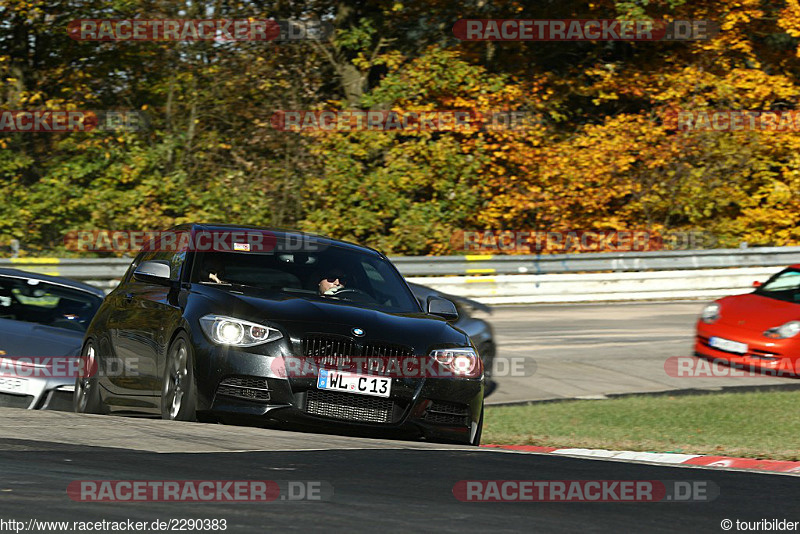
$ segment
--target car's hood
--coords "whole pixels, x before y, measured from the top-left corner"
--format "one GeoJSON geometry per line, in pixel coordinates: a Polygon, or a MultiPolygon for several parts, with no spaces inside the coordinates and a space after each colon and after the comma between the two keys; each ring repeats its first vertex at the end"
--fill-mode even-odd
{"type": "Polygon", "coordinates": [[[7,357],[51,357],[78,356],[82,345],[83,333],[39,324],[5,319],[0,319],[0,356],[7,357]]]}
{"type": "Polygon", "coordinates": [[[270,322],[288,327],[299,335],[309,332],[349,333],[354,327],[365,331],[365,340],[378,340],[400,344],[415,345],[423,339],[430,343],[450,343],[469,344],[468,336],[440,318],[421,313],[389,313],[335,301],[328,302],[301,298],[284,294],[267,293],[248,289],[239,294],[207,287],[197,290],[215,302],[214,308],[225,314],[252,321],[270,322]]]}
{"type": "Polygon", "coordinates": [[[727,297],[719,300],[722,307],[719,322],[723,324],[744,328],[750,330],[761,331],[784,324],[786,322],[794,320],[800,320],[800,304],[765,297],[754,293],[727,297]]]}

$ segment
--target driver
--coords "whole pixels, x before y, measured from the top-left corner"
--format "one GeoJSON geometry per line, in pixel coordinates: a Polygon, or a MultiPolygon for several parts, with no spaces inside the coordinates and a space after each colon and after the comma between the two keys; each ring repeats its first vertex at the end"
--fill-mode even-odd
{"type": "Polygon", "coordinates": [[[318,285],[319,295],[334,295],[345,288],[347,281],[347,276],[341,269],[333,269],[328,272],[328,274],[321,279],[318,285]]]}

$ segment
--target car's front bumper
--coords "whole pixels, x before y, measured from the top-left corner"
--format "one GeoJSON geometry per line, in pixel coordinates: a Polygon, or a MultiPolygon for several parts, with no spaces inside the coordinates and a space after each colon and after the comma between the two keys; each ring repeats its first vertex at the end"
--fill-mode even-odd
{"type": "Polygon", "coordinates": [[[11,407],[29,409],[37,409],[59,411],[73,411],[73,397],[74,385],[54,384],[44,379],[26,379],[24,387],[19,390],[12,392],[0,391],[0,407],[11,407]]]}
{"type": "Polygon", "coordinates": [[[764,336],[759,332],[749,331],[729,325],[716,323],[711,325],[698,321],[696,328],[694,351],[696,356],[741,367],[750,368],[768,376],[785,376],[800,375],[800,342],[795,338],[783,339],[771,339],[764,336]],[[710,345],[710,337],[716,337],[747,344],[747,353],[737,353],[725,351],[710,345]]]}
{"type": "Polygon", "coordinates": [[[423,378],[393,377],[390,398],[321,390],[316,387],[318,370],[313,363],[302,366],[303,374],[286,376],[286,359],[297,358],[290,354],[289,343],[277,344],[270,348],[270,355],[222,348],[195,337],[195,370],[198,387],[198,410],[216,418],[246,418],[307,429],[367,435],[390,436],[470,443],[474,439],[480,420],[483,405],[484,383],[482,378],[429,377],[423,378]]]}

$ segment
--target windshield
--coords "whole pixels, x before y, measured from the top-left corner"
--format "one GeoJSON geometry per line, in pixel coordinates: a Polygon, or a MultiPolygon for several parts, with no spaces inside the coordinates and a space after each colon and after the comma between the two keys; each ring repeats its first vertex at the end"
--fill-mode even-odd
{"type": "Polygon", "coordinates": [[[40,324],[84,332],[102,302],[102,298],[83,291],[49,283],[36,279],[5,277],[0,276],[0,318],[40,324]]]}
{"type": "Polygon", "coordinates": [[[800,270],[794,269],[787,269],[774,276],[763,285],[756,290],[755,293],[771,298],[795,303],[800,302],[800,270]]]}
{"type": "Polygon", "coordinates": [[[309,252],[289,252],[277,251],[269,253],[227,252],[209,252],[196,254],[191,282],[212,285],[222,288],[241,286],[246,286],[307,299],[346,303],[388,312],[411,313],[421,311],[401,278],[389,262],[374,255],[339,246],[330,246],[321,251],[309,252]]]}

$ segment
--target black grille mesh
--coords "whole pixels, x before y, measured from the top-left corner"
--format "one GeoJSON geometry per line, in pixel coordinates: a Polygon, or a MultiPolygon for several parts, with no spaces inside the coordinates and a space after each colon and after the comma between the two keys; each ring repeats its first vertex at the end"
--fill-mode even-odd
{"type": "Polygon", "coordinates": [[[217,395],[232,397],[250,400],[267,401],[271,398],[266,378],[241,376],[229,377],[221,381],[217,389],[217,395]]]}
{"type": "Polygon", "coordinates": [[[413,348],[399,345],[379,343],[371,343],[366,345],[365,346],[363,355],[367,357],[378,357],[403,358],[413,356],[413,348]]]}
{"type": "Polygon", "coordinates": [[[349,368],[353,363],[353,358],[360,356],[360,351],[358,346],[351,338],[320,336],[313,336],[303,339],[303,355],[313,359],[318,366],[326,367],[349,368]]]}
{"type": "Polygon", "coordinates": [[[376,342],[360,345],[353,338],[328,336],[308,336],[303,341],[303,353],[305,357],[312,358],[317,366],[344,370],[359,371],[380,371],[387,368],[401,369],[403,359],[413,357],[414,353],[413,348],[407,346],[376,342]],[[395,360],[391,365],[389,360],[395,360]],[[356,367],[360,364],[360,370],[356,367]],[[375,363],[379,360],[380,364],[375,363]]]}
{"type": "Polygon", "coordinates": [[[304,355],[312,357],[329,356],[351,356],[358,355],[357,345],[352,339],[344,337],[322,336],[310,336],[303,339],[303,345],[304,355]]]}
{"type": "Polygon", "coordinates": [[[317,390],[309,390],[306,399],[306,412],[310,414],[337,419],[365,422],[380,423],[387,423],[391,422],[394,404],[391,400],[367,396],[317,390]]]}
{"type": "Polygon", "coordinates": [[[431,423],[438,424],[443,424],[459,426],[466,426],[468,423],[468,407],[464,405],[444,402],[434,401],[425,416],[425,420],[431,423]]]}

